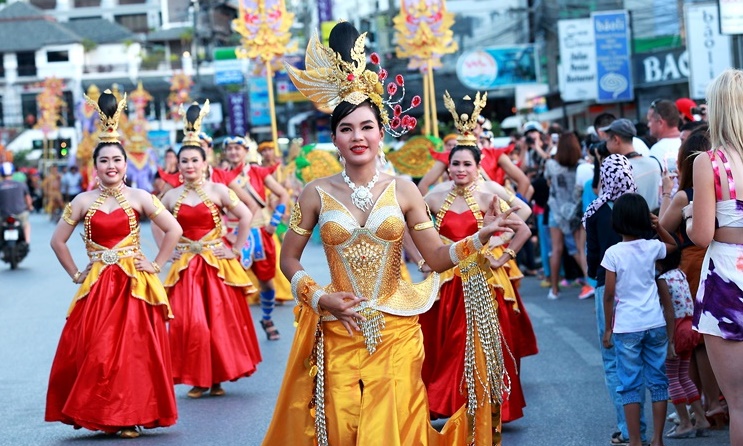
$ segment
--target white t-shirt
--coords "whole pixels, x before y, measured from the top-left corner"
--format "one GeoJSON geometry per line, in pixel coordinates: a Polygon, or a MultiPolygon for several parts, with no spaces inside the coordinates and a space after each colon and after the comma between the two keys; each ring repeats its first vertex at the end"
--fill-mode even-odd
{"type": "Polygon", "coordinates": [[[607,249],[600,265],[608,271],[616,273],[615,299],[616,303],[613,329],[614,333],[625,333],[638,332],[665,326],[666,325],[655,280],[655,261],[666,257],[666,245],[658,240],[641,239],[628,242],[621,242],[607,249]]]}
{"type": "Polygon", "coordinates": [[[634,150],[644,156],[649,156],[650,154],[650,150],[643,140],[639,138],[635,137],[634,136],[632,142],[634,150]]]}
{"type": "Polygon", "coordinates": [[[678,156],[678,152],[681,145],[681,140],[679,136],[674,138],[663,138],[657,141],[650,149],[650,156],[656,158],[665,169],[666,164],[665,159],[670,158],[676,160],[678,156]]]}
{"type": "Polygon", "coordinates": [[[583,161],[578,164],[576,174],[576,186],[583,188],[586,182],[593,179],[594,175],[594,167],[592,163],[584,162],[583,161]]]}
{"type": "Polygon", "coordinates": [[[659,201],[661,181],[661,167],[655,159],[645,156],[635,156],[628,159],[632,169],[634,178],[637,189],[637,193],[646,199],[650,212],[659,207],[659,201]]]}

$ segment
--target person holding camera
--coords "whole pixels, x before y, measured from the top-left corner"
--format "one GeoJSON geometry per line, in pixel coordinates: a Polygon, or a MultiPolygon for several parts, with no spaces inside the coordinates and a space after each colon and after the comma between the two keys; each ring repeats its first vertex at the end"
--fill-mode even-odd
{"type": "Polygon", "coordinates": [[[614,120],[610,125],[599,129],[607,135],[606,145],[609,152],[613,154],[620,154],[627,157],[632,167],[634,177],[638,192],[646,201],[651,210],[656,210],[659,205],[659,186],[661,178],[662,169],[659,161],[650,157],[642,155],[635,150],[633,140],[637,133],[634,124],[626,118],[614,120]]]}

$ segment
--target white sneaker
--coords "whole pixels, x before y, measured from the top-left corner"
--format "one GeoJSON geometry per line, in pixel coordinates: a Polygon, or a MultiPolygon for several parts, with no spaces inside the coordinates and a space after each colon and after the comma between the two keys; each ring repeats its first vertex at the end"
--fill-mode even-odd
{"type": "Polygon", "coordinates": [[[559,297],[559,293],[554,293],[551,288],[548,293],[547,298],[550,300],[557,300],[559,297]]]}

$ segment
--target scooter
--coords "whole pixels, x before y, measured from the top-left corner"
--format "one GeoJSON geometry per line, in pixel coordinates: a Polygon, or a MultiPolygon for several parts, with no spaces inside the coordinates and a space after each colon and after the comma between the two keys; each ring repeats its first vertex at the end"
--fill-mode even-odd
{"type": "Polygon", "coordinates": [[[3,261],[10,264],[11,269],[16,269],[19,263],[25,258],[29,251],[29,246],[25,239],[23,228],[21,222],[15,216],[11,215],[3,218],[0,230],[0,251],[3,261]]]}

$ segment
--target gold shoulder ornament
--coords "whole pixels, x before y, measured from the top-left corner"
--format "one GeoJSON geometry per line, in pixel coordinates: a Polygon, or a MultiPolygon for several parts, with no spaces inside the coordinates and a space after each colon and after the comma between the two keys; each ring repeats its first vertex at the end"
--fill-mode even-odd
{"type": "Polygon", "coordinates": [[[299,225],[302,219],[302,215],[299,201],[297,201],[293,207],[290,216],[289,226],[292,231],[301,236],[309,237],[312,235],[312,231],[300,227],[299,225]]]}
{"type": "Polygon", "coordinates": [[[157,196],[153,194],[152,196],[152,200],[153,204],[155,207],[155,211],[148,215],[150,219],[153,219],[159,215],[165,208],[161,201],[159,200],[157,196]]]}
{"type": "Polygon", "coordinates": [[[234,209],[240,202],[240,200],[232,189],[228,190],[229,203],[227,207],[230,209],[234,209]]]}
{"type": "Polygon", "coordinates": [[[67,203],[64,209],[62,216],[62,218],[65,222],[71,226],[75,227],[77,224],[79,222],[71,218],[72,212],[72,208],[71,203],[67,203]]]}

